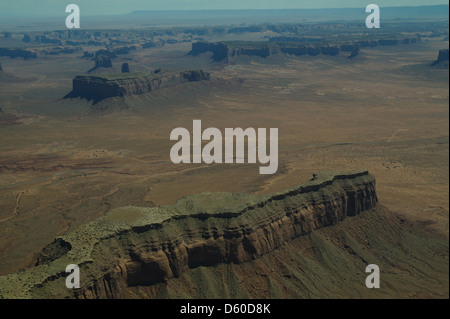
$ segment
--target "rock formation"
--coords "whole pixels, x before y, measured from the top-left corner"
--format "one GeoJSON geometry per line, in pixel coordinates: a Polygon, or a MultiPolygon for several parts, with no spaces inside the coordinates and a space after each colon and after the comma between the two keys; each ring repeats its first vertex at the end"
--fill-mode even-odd
{"type": "Polygon", "coordinates": [[[45,49],[40,51],[40,54],[51,55],[70,54],[76,53],[81,51],[82,49],[79,47],[53,47],[55,48],[51,48],[45,49]]]}
{"type": "Polygon", "coordinates": [[[379,45],[386,45],[384,46],[391,45],[396,45],[400,42],[396,39],[379,39],[378,42],[379,45]]]}
{"type": "Polygon", "coordinates": [[[95,57],[104,56],[106,56],[110,58],[111,59],[116,58],[117,56],[115,52],[108,50],[102,49],[95,52],[95,57]]]}
{"type": "Polygon", "coordinates": [[[212,59],[215,61],[221,61],[227,58],[229,54],[227,45],[223,43],[219,42],[217,43],[199,42],[195,42],[197,43],[192,43],[192,49],[190,53],[188,54],[195,56],[196,56],[202,53],[208,52],[212,52],[213,54],[212,59]]]}
{"type": "Polygon", "coordinates": [[[47,44],[63,45],[63,43],[60,39],[50,38],[45,35],[41,36],[37,36],[35,37],[35,41],[36,43],[47,44]]]}
{"type": "Polygon", "coordinates": [[[66,98],[80,97],[97,102],[110,97],[120,97],[130,95],[136,95],[148,93],[166,87],[170,87],[183,82],[190,82],[206,80],[210,78],[209,74],[200,70],[194,70],[192,71],[186,71],[178,73],[171,73],[167,74],[161,73],[129,73],[115,74],[96,76],[77,76],[73,81],[73,91],[66,96],[66,98]]]}
{"type": "Polygon", "coordinates": [[[324,42],[327,40],[326,39],[322,37],[272,37],[268,40],[271,42],[300,42],[307,43],[324,42]]]}
{"type": "Polygon", "coordinates": [[[130,73],[130,71],[129,64],[127,63],[123,63],[122,66],[122,73],[130,73]]]}
{"type": "Polygon", "coordinates": [[[132,51],[138,50],[137,49],[137,47],[133,45],[134,46],[128,46],[116,48],[111,52],[114,52],[114,54],[119,55],[128,54],[132,51]]]}
{"type": "Polygon", "coordinates": [[[339,54],[340,52],[340,48],[337,46],[333,46],[329,45],[327,46],[323,46],[320,48],[321,52],[321,54],[326,55],[334,56],[339,54]]]}
{"type": "Polygon", "coordinates": [[[349,43],[347,44],[341,44],[340,49],[341,47],[341,52],[350,52],[350,56],[347,57],[349,58],[353,58],[359,55],[360,51],[360,47],[361,48],[359,43],[349,43]]]}
{"type": "MultiPolygon", "coordinates": [[[[18,124],[19,118],[16,114],[8,112],[7,110],[3,111],[1,107],[0,110],[0,124],[7,125],[11,125],[18,124]]],[[[2,79],[2,73],[0,69],[0,82],[2,79]]]]}
{"type": "Polygon", "coordinates": [[[142,48],[145,49],[150,48],[157,47],[157,43],[152,41],[148,41],[150,42],[146,42],[142,44],[142,48]]]}
{"type": "Polygon", "coordinates": [[[85,58],[90,58],[94,57],[94,54],[87,51],[84,51],[84,53],[82,57],[85,58]]]}
{"type": "Polygon", "coordinates": [[[240,264],[251,261],[279,248],[286,243],[311,233],[320,228],[335,225],[347,218],[373,208],[377,205],[374,177],[366,171],[353,171],[316,174],[310,182],[272,195],[257,195],[237,193],[204,193],[185,197],[173,205],[153,208],[124,207],[114,209],[103,217],[56,239],[43,249],[37,260],[36,266],[21,273],[0,277],[0,298],[121,298],[129,296],[129,289],[138,286],[150,286],[180,277],[183,273],[201,266],[205,267],[223,264],[240,264]],[[66,267],[69,263],[79,265],[82,279],[80,289],[70,290],[65,287],[66,267]]]}
{"type": "Polygon", "coordinates": [[[320,54],[321,52],[320,48],[318,47],[307,47],[307,54],[311,56],[316,56],[320,54]]]}
{"type": "Polygon", "coordinates": [[[105,55],[100,55],[95,58],[95,68],[110,68],[112,67],[112,63],[111,58],[105,55]]]}
{"type": "Polygon", "coordinates": [[[7,56],[12,58],[21,57],[25,59],[33,58],[37,58],[37,55],[35,51],[24,49],[14,49],[4,48],[0,48],[0,56],[7,56]]]}
{"type": "Polygon", "coordinates": [[[364,40],[354,41],[350,43],[340,43],[337,41],[326,41],[322,38],[307,38],[277,37],[269,39],[269,41],[256,41],[252,42],[240,41],[227,41],[214,43],[202,42],[197,42],[192,44],[192,49],[189,54],[195,56],[207,52],[212,52],[212,59],[215,61],[227,61],[235,57],[244,55],[247,56],[256,56],[264,58],[271,56],[282,54],[286,54],[298,56],[305,55],[315,56],[324,55],[336,56],[343,52],[351,52],[350,59],[360,54],[360,48],[372,48],[379,45],[383,46],[392,45],[417,43],[417,38],[390,39],[364,40]],[[283,40],[286,42],[278,42],[274,40],[283,40]]]}
{"type": "Polygon", "coordinates": [[[351,52],[350,56],[347,57],[349,58],[353,58],[359,55],[360,51],[360,47],[357,45],[353,45],[350,52],[351,52]]]}
{"type": "Polygon", "coordinates": [[[435,65],[444,66],[448,66],[449,64],[449,49],[443,49],[439,51],[439,54],[437,60],[432,63],[432,66],[437,66],[435,65]]]}
{"type": "Polygon", "coordinates": [[[26,43],[27,43],[31,42],[31,38],[30,35],[26,34],[25,33],[22,41],[26,43]]]}

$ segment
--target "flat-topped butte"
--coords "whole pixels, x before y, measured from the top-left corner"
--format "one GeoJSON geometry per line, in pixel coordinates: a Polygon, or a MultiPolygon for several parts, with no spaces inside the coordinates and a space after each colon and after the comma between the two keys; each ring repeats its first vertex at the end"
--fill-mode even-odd
{"type": "Polygon", "coordinates": [[[201,70],[188,70],[190,71],[172,72],[161,72],[156,74],[149,72],[121,73],[115,74],[89,75],[78,75],[73,80],[73,91],[67,95],[66,98],[74,98],[79,97],[94,101],[95,103],[107,98],[114,97],[118,97],[143,94],[149,93],[159,89],[173,86],[185,82],[194,82],[198,81],[209,80],[210,74],[201,70]]]}

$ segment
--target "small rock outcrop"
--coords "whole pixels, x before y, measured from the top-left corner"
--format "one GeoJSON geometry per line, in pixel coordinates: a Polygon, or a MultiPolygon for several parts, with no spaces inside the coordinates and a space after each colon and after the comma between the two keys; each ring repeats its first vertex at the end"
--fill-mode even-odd
{"type": "Polygon", "coordinates": [[[443,66],[448,66],[449,64],[449,49],[443,49],[439,51],[439,54],[437,60],[432,63],[432,66],[438,66],[436,65],[443,66]]]}
{"type": "Polygon", "coordinates": [[[129,64],[127,63],[123,63],[122,66],[122,73],[130,73],[130,71],[129,64]]]}
{"type": "Polygon", "coordinates": [[[84,51],[84,53],[82,57],[85,58],[93,58],[94,56],[94,54],[87,51],[84,51]]]}
{"type": "Polygon", "coordinates": [[[349,58],[353,58],[359,55],[360,51],[360,47],[358,46],[353,46],[350,56],[347,57],[349,58]]]}
{"type": "Polygon", "coordinates": [[[30,35],[26,34],[25,33],[22,41],[26,43],[27,43],[31,42],[31,38],[30,35]]]}
{"type": "Polygon", "coordinates": [[[110,68],[112,67],[112,63],[111,58],[105,55],[100,55],[95,58],[95,68],[110,68]]]}

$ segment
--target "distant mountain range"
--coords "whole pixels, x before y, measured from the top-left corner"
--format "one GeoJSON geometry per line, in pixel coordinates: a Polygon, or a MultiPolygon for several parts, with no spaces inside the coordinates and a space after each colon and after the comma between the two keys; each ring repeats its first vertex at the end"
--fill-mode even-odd
{"type": "MultiPolygon", "coordinates": [[[[292,23],[340,22],[357,21],[364,23],[367,16],[365,5],[358,8],[297,9],[261,10],[178,10],[152,11],[144,10],[118,15],[82,16],[82,29],[99,28],[122,28],[164,26],[178,26],[231,25],[237,25],[292,23]]],[[[380,7],[381,15],[381,22],[434,21],[449,20],[449,5],[435,5],[428,6],[380,7]]],[[[11,31],[59,29],[65,27],[62,17],[48,17],[36,16],[34,17],[1,17],[0,22],[0,29],[11,31]]]]}
{"type": "MultiPolygon", "coordinates": [[[[337,8],[315,9],[290,9],[268,10],[200,10],[184,11],[180,10],[164,11],[152,11],[146,10],[134,11],[128,15],[136,17],[154,17],[159,20],[165,17],[169,18],[180,17],[184,19],[202,19],[214,21],[221,21],[229,19],[231,21],[241,20],[246,23],[257,22],[253,20],[262,20],[259,22],[273,22],[273,20],[286,19],[288,20],[301,18],[305,21],[315,21],[320,20],[324,21],[347,20],[359,20],[363,17],[366,17],[365,6],[360,8],[337,8]]],[[[386,20],[411,19],[449,19],[449,5],[434,5],[432,6],[413,6],[391,7],[380,7],[381,15],[382,19],[386,20]]]]}

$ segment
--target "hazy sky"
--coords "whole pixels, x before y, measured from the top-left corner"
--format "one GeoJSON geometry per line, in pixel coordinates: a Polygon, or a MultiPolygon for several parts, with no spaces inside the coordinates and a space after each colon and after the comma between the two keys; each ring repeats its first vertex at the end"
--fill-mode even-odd
{"type": "Polygon", "coordinates": [[[68,0],[64,1],[60,0],[0,0],[0,16],[18,16],[43,15],[54,16],[65,12],[66,5],[73,3],[79,5],[82,14],[87,15],[120,14],[128,13],[137,10],[193,10],[216,9],[278,9],[301,8],[341,8],[339,7],[365,8],[369,3],[374,3],[380,6],[410,6],[444,4],[448,4],[448,1],[438,0],[367,0],[363,1],[359,0],[68,0]]]}

